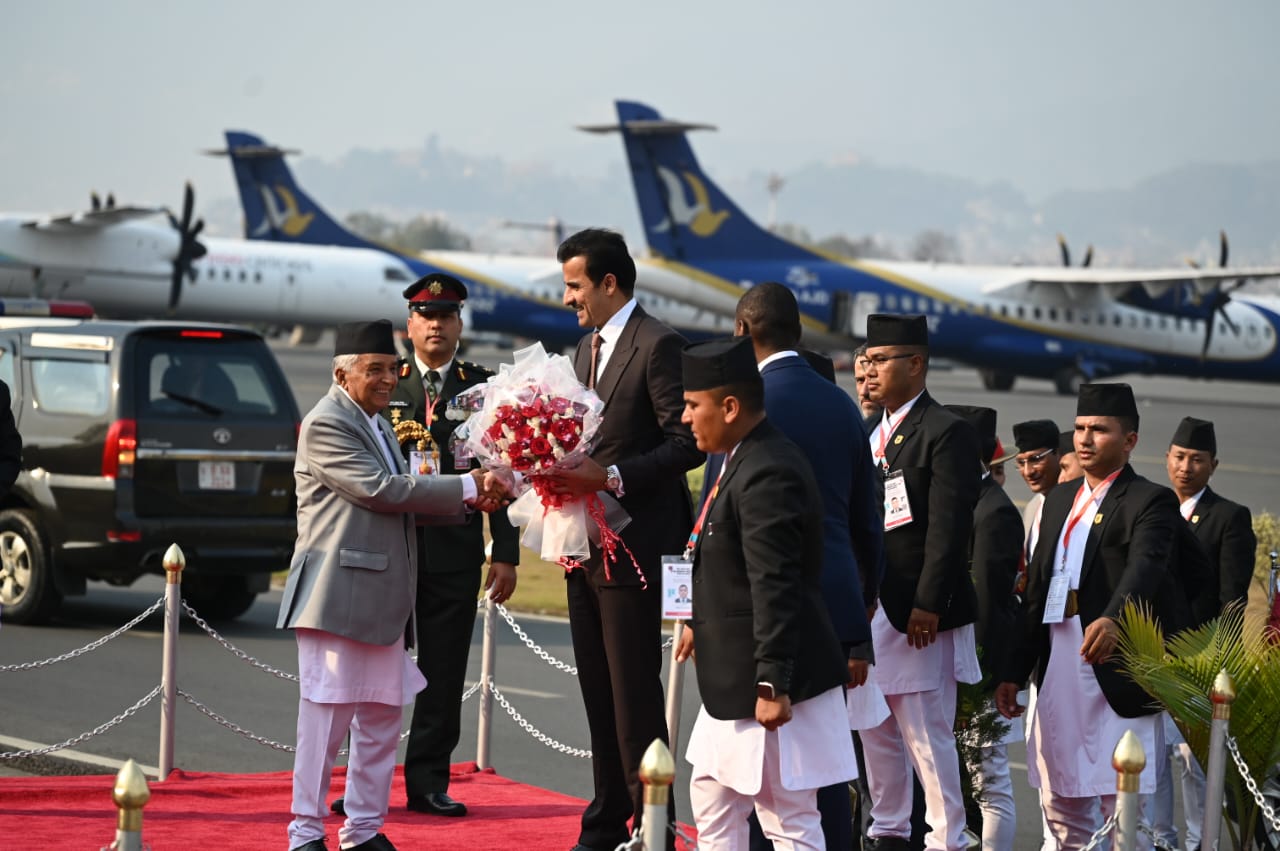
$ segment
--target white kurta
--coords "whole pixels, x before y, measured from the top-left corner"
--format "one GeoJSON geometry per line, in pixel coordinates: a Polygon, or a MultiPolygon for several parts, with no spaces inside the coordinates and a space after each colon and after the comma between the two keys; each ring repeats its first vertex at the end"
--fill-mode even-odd
{"type": "Polygon", "coordinates": [[[836,687],[811,698],[792,705],[793,719],[770,733],[754,719],[724,720],[714,718],[702,707],[695,722],[685,757],[695,768],[695,773],[709,775],[719,783],[743,795],[754,796],[761,791],[766,735],[777,735],[782,786],[789,791],[816,789],[853,779],[859,776],[847,720],[843,688],[836,687]]]}
{"type": "Polygon", "coordinates": [[[871,669],[877,685],[884,695],[904,694],[934,690],[941,687],[944,674],[962,683],[978,683],[981,679],[974,628],[971,624],[940,632],[932,644],[920,649],[911,646],[907,635],[896,630],[880,606],[875,613],[871,626],[877,664],[871,669]]]}
{"type": "Polygon", "coordinates": [[[351,703],[370,702],[402,707],[414,702],[414,696],[428,684],[419,668],[399,642],[385,646],[368,644],[319,630],[296,629],[299,658],[300,693],[302,698],[317,703],[351,703]]]}
{"type": "MultiPolygon", "coordinates": [[[[1090,797],[1115,794],[1116,774],[1110,759],[1124,731],[1133,730],[1147,754],[1156,754],[1158,715],[1122,719],[1110,706],[1100,688],[1092,665],[1082,660],[1083,628],[1079,616],[1073,616],[1050,626],[1050,652],[1043,685],[1039,688],[1028,725],[1028,774],[1030,785],[1063,797],[1090,797]]],[[[1053,562],[1055,571],[1066,570],[1071,588],[1078,589],[1088,533],[1107,488],[1100,488],[1082,498],[1086,501],[1064,551],[1065,524],[1059,536],[1053,562]]],[[[1140,793],[1149,794],[1155,790],[1155,760],[1149,758],[1140,778],[1140,793]]]]}

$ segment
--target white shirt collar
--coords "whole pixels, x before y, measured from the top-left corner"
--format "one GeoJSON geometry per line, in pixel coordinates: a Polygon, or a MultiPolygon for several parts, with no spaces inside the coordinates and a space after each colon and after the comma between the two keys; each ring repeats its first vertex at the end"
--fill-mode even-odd
{"type": "Polygon", "coordinates": [[[891,417],[887,407],[883,407],[882,424],[889,423],[891,419],[896,422],[900,422],[912,408],[917,400],[924,394],[925,390],[924,388],[918,394],[893,413],[891,417]]]}
{"type": "Polygon", "coordinates": [[[769,364],[787,357],[795,357],[799,356],[797,351],[792,350],[785,350],[770,355],[758,363],[758,368],[761,372],[769,364]]]}
{"type": "Polygon", "coordinates": [[[637,305],[637,300],[633,296],[598,330],[605,343],[613,344],[618,338],[637,305]]]}
{"type": "Polygon", "coordinates": [[[1207,484],[1191,497],[1185,500],[1180,503],[1180,511],[1185,519],[1189,519],[1191,513],[1207,489],[1207,484]]]}

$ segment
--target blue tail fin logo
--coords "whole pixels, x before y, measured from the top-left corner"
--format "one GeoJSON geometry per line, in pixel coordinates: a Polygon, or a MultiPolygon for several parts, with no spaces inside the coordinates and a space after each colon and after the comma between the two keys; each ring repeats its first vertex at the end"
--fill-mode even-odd
{"type": "Polygon", "coordinates": [[[660,223],[651,229],[656,233],[666,233],[675,224],[686,227],[696,236],[704,238],[714,235],[730,215],[728,210],[712,210],[707,187],[693,171],[685,171],[680,174],[664,166],[658,166],[656,170],[666,189],[669,213],[660,223]],[[686,196],[681,176],[687,184],[692,195],[692,204],[686,196]]]}
{"type": "Polygon", "coordinates": [[[315,217],[315,212],[299,213],[297,200],[292,191],[285,186],[278,184],[273,187],[257,182],[257,187],[262,196],[264,212],[264,217],[256,229],[250,234],[251,239],[265,237],[274,229],[290,237],[297,237],[304,233],[315,217]]]}

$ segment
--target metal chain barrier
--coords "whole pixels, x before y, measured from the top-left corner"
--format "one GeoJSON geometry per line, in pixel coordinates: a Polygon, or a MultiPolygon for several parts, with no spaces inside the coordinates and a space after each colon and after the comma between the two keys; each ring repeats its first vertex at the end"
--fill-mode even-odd
{"type": "Polygon", "coordinates": [[[0,753],[0,760],[16,759],[26,757],[44,755],[59,750],[72,747],[110,730],[127,719],[146,706],[160,694],[161,686],[157,685],[146,695],[130,707],[107,722],[90,731],[84,733],[60,743],[36,749],[0,753]]]}
{"type": "Polygon", "coordinates": [[[614,851],[645,851],[644,843],[639,829],[636,829],[628,840],[615,846],[614,851]]]}
{"type": "Polygon", "coordinates": [[[183,609],[192,620],[211,637],[238,658],[278,678],[295,683],[299,682],[299,677],[294,674],[275,668],[255,658],[231,643],[215,630],[183,599],[181,603],[183,609]]]}
{"type": "Polygon", "coordinates": [[[1092,836],[1089,841],[1080,851],[1091,851],[1099,846],[1101,842],[1111,834],[1117,825],[1117,816],[1113,813],[1104,823],[1092,836]]]}
{"type": "Polygon", "coordinates": [[[1152,843],[1155,849],[1159,851],[1179,851],[1176,844],[1170,844],[1159,838],[1151,827],[1144,823],[1139,821],[1138,826],[1139,833],[1146,836],[1152,843]]]}
{"type": "Polygon", "coordinates": [[[1239,752],[1235,738],[1229,734],[1225,737],[1227,748],[1248,791],[1259,807],[1263,816],[1273,831],[1280,832],[1280,822],[1273,807],[1269,804],[1249,772],[1248,767],[1239,752]]]}
{"type": "MultiPolygon", "coordinates": [[[[507,608],[501,604],[496,604],[496,608],[512,630],[525,646],[550,665],[572,676],[578,676],[577,668],[556,658],[531,639],[517,623],[507,608]]],[[[660,650],[663,654],[674,645],[674,637],[669,637],[662,644],[660,650]]]]}
{"type": "Polygon", "coordinates": [[[87,645],[58,656],[32,662],[8,665],[0,665],[0,673],[33,670],[76,658],[99,648],[120,635],[134,627],[158,610],[164,603],[163,595],[146,610],[142,612],[126,624],[115,631],[94,641],[87,645]]]}
{"type": "Polygon", "coordinates": [[[537,740],[556,751],[572,756],[582,758],[592,758],[592,752],[588,749],[581,749],[566,745],[544,734],[525,719],[507,700],[491,680],[489,686],[494,697],[497,701],[516,723],[537,740]]]}
{"type": "Polygon", "coordinates": [[[276,750],[292,753],[296,752],[296,747],[292,745],[287,745],[258,735],[230,721],[183,690],[179,688],[176,693],[184,699],[193,707],[215,722],[245,738],[276,750]]]}
{"type": "Polygon", "coordinates": [[[689,836],[685,831],[681,829],[678,823],[672,822],[668,824],[668,831],[674,833],[676,838],[683,841],[685,846],[686,851],[697,851],[697,842],[689,836]]]}

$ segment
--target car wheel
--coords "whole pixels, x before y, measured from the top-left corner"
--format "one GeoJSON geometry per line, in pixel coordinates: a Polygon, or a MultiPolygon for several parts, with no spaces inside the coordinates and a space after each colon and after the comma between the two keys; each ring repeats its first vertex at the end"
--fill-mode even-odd
{"type": "Polygon", "coordinates": [[[0,603],[3,607],[3,620],[20,624],[33,624],[46,622],[61,603],[61,596],[55,586],[44,541],[31,513],[25,510],[10,509],[0,512],[0,603]]]}
{"type": "Polygon", "coordinates": [[[249,590],[247,578],[242,576],[193,576],[182,578],[182,596],[197,613],[207,620],[231,620],[247,612],[256,598],[256,592],[249,590]]]}

